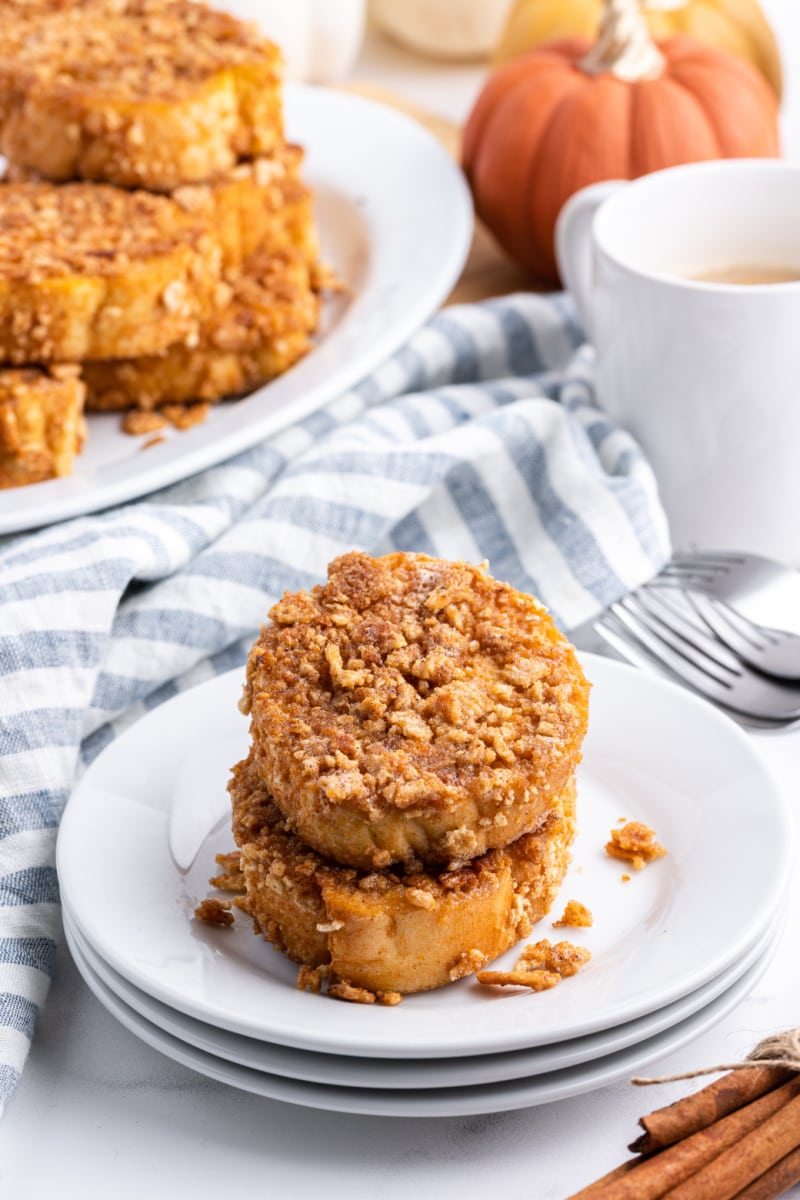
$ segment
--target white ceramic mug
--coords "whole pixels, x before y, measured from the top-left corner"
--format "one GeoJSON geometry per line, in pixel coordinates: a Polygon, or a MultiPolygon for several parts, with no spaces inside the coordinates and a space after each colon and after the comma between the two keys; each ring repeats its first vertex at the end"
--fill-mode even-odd
{"type": "Polygon", "coordinates": [[[675,546],[751,550],[800,566],[800,281],[747,285],[696,281],[685,276],[746,265],[800,268],[800,165],[778,160],[727,160],[679,166],[626,183],[603,183],[582,190],[566,204],[557,223],[556,242],[559,267],[597,351],[597,396],[603,409],[637,438],[654,468],[675,546]]]}

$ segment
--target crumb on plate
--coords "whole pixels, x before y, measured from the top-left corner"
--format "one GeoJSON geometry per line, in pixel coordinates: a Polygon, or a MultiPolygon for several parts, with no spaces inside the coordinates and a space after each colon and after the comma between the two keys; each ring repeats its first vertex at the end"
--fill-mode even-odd
{"type": "Polygon", "coordinates": [[[590,910],[585,905],[578,901],[570,899],[568,900],[561,918],[553,922],[553,928],[570,927],[591,927],[593,923],[593,916],[590,910]]]}
{"type": "Polygon", "coordinates": [[[562,979],[576,974],[591,958],[590,950],[564,941],[552,945],[547,938],[536,943],[526,946],[512,971],[479,971],[476,975],[479,984],[501,986],[524,986],[536,991],[548,990],[558,984],[562,979]]]}
{"type": "Polygon", "coordinates": [[[630,862],[634,870],[640,870],[649,862],[668,853],[655,839],[654,831],[641,822],[629,822],[620,829],[613,829],[610,833],[610,841],[606,843],[605,850],[610,857],[630,862]]]}
{"type": "Polygon", "coordinates": [[[212,898],[206,898],[195,908],[194,913],[195,918],[207,924],[223,927],[230,927],[234,921],[234,915],[231,909],[231,902],[212,898]]]}

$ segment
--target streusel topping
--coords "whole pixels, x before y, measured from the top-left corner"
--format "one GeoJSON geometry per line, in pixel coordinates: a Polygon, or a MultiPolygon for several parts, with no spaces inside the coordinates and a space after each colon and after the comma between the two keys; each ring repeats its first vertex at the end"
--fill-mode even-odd
{"type": "Polygon", "coordinates": [[[204,80],[228,68],[248,65],[252,62],[272,64],[277,78],[280,70],[280,51],[252,26],[192,0],[3,0],[4,19],[0,40],[0,76],[18,80],[37,80],[68,87],[78,84],[91,85],[94,90],[105,87],[115,99],[177,100],[204,80]]]}
{"type": "MultiPolygon", "coordinates": [[[[205,222],[190,217],[167,197],[95,184],[8,183],[0,185],[0,279],[23,279],[34,282],[53,277],[82,273],[97,276],[118,275],[127,264],[167,254],[182,245],[192,247],[212,237],[205,222]]],[[[166,310],[181,305],[184,283],[175,279],[163,297],[166,310]]]]}

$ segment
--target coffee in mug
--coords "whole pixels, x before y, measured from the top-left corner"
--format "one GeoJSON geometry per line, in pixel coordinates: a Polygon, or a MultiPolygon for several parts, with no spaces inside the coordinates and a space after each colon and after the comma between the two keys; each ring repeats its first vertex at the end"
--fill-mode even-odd
{"type": "Polygon", "coordinates": [[[744,286],[756,286],[796,282],[800,281],[800,267],[792,266],[770,266],[744,263],[721,267],[678,271],[675,273],[687,279],[703,282],[744,286]]]}

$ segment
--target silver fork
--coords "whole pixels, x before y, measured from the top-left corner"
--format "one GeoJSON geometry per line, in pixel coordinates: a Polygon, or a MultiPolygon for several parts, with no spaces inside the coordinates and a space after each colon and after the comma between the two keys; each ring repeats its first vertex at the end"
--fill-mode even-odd
{"type": "Polygon", "coordinates": [[[753,554],[734,552],[699,552],[688,554],[676,554],[653,582],[659,586],[672,586],[703,593],[727,605],[755,624],[794,635],[800,635],[800,572],[796,569],[753,554]]]}
{"type": "Polygon", "coordinates": [[[800,718],[800,687],[767,678],[746,666],[707,630],[666,596],[649,589],[642,589],[612,606],[593,624],[597,633],[622,653],[632,647],[695,691],[751,724],[755,722],[759,727],[785,725],[800,718]]]}
{"type": "MultiPolygon", "coordinates": [[[[650,653],[612,613],[608,612],[590,643],[582,647],[597,653],[613,657],[649,672],[654,672],[675,682],[676,677],[661,661],[650,653]]],[[[744,728],[766,732],[780,732],[800,727],[800,718],[789,720],[777,721],[745,715],[728,708],[722,703],[714,702],[716,707],[744,728]]]]}
{"type": "Polygon", "coordinates": [[[715,635],[744,662],[761,672],[774,677],[800,682],[800,636],[754,624],[743,617],[732,608],[701,593],[690,591],[687,595],[694,608],[715,635]]]}

